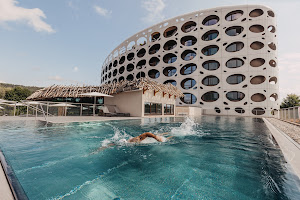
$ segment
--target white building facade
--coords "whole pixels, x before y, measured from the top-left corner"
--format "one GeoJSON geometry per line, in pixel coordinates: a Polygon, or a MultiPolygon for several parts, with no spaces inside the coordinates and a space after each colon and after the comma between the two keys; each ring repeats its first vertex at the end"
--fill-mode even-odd
{"type": "Polygon", "coordinates": [[[192,106],[201,107],[205,114],[271,117],[279,108],[278,92],[277,39],[277,28],[275,15],[271,8],[260,5],[245,5],[243,6],[235,6],[221,7],[198,11],[173,18],[162,22],[135,34],[116,47],[106,59],[101,69],[101,83],[107,83],[125,80],[133,80],[142,77],[148,77],[160,83],[171,83],[179,88],[186,95],[175,103],[180,106],[192,106]]]}

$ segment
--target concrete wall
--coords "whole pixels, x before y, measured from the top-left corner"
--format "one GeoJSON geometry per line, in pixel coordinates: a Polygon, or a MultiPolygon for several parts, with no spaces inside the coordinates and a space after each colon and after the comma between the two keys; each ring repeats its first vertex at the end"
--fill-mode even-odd
{"type": "Polygon", "coordinates": [[[115,97],[104,97],[104,104],[107,105],[115,105],[119,108],[120,112],[125,113],[130,113],[131,116],[138,117],[142,117],[143,115],[143,104],[142,91],[140,90],[138,91],[123,92],[118,94],[112,95],[115,97]]]}
{"type": "Polygon", "coordinates": [[[254,111],[258,108],[262,109],[264,113],[258,116],[267,117],[272,116],[271,111],[279,108],[278,92],[279,88],[278,81],[272,85],[273,76],[278,78],[277,53],[276,48],[268,43],[277,45],[277,36],[276,13],[274,14],[271,8],[260,5],[243,5],[241,6],[227,6],[208,9],[198,11],[175,17],[159,23],[135,34],[116,47],[107,58],[103,64],[101,78],[102,83],[106,83],[123,79],[131,78],[135,79],[141,76],[149,77],[149,72],[154,69],[160,72],[153,79],[161,83],[171,80],[175,81],[179,89],[184,93],[194,95],[195,102],[191,105],[187,101],[177,100],[177,105],[194,106],[211,109],[214,115],[230,115],[257,116],[254,111]],[[243,99],[238,101],[232,101],[227,98],[226,94],[232,91],[236,91],[241,92],[245,95],[243,99]],[[241,66],[236,68],[228,68],[225,63],[234,57],[240,59],[245,63],[241,66]],[[237,84],[229,84],[226,79],[233,74],[240,74],[245,76],[244,80],[237,84]],[[225,33],[228,27],[241,26],[244,30],[239,34],[232,37],[225,33]],[[213,91],[219,94],[218,99],[212,102],[202,100],[203,95],[209,91],[213,91]],[[241,42],[245,45],[241,50],[234,52],[225,51],[230,43],[241,42]],[[216,45],[219,49],[216,54],[209,56],[203,54],[202,49],[211,45],[216,45]],[[198,41],[192,46],[186,46],[181,43],[181,39],[186,36],[194,36],[198,41]],[[220,64],[217,70],[208,70],[203,67],[203,63],[210,60],[216,61],[220,64]],[[214,76],[219,79],[219,83],[214,86],[210,86],[204,85],[202,81],[209,76],[214,76]],[[203,40],[202,36],[210,30],[217,30],[219,33],[215,39],[207,41],[203,40]],[[184,66],[191,63],[197,66],[196,70],[190,74],[184,75],[180,73],[184,66]],[[230,12],[239,10],[244,13],[234,21],[227,21],[226,17],[230,12]],[[205,18],[215,15],[219,18],[217,23],[209,26],[203,25],[205,18]],[[197,55],[192,59],[187,61],[181,58],[185,50],[193,50],[197,55]],[[192,88],[185,89],[180,85],[187,78],[193,79],[196,83],[192,88]],[[163,57],[169,53],[176,55],[177,59],[174,63],[164,63],[163,57]],[[190,21],[197,23],[193,30],[186,32],[182,31],[183,25],[190,21]],[[176,33],[170,37],[164,37],[164,33],[168,28],[173,26],[177,27],[176,33]],[[162,47],[170,40],[176,41],[177,46],[171,50],[167,50],[162,47]],[[261,32],[250,31],[250,26],[257,25],[263,26],[264,30],[261,32]],[[160,45],[160,49],[155,54],[149,54],[149,49],[154,45],[160,45]],[[263,59],[264,63],[256,68],[251,61],[259,58],[263,59]],[[170,75],[164,72],[165,68],[171,66],[176,69],[176,73],[170,75]],[[154,67],[149,65],[149,61],[154,57],[158,58],[161,61],[154,67]],[[160,33],[160,38],[154,41],[149,39],[154,32],[160,33]],[[253,44],[259,43],[264,45],[261,49],[257,49],[253,48],[253,44]],[[137,56],[137,52],[145,48],[145,55],[137,56]],[[251,14],[257,10],[261,11],[261,15],[256,16],[251,14]],[[258,99],[254,98],[258,93],[266,97],[258,99]],[[246,111],[241,114],[236,111],[236,107],[246,111]],[[132,61],[126,57],[130,54],[134,54],[132,61]],[[141,60],[146,64],[142,66],[136,66],[141,60]],[[262,83],[257,84],[261,76],[264,78],[262,83]],[[220,113],[215,112],[214,107],[221,109],[220,113]],[[133,65],[132,69],[127,70],[127,65],[133,65]],[[146,45],[142,45],[145,41],[146,45]],[[273,29],[268,29],[273,26],[273,29]],[[133,47],[130,45],[134,43],[133,47]]]}
{"type": "Polygon", "coordinates": [[[202,114],[202,108],[196,107],[192,107],[180,106],[176,106],[176,116],[201,116],[202,114]]]}

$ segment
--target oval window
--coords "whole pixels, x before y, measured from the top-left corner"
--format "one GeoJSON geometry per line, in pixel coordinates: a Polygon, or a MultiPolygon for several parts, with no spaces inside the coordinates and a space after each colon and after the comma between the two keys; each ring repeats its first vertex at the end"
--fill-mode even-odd
{"type": "Polygon", "coordinates": [[[215,45],[212,45],[205,47],[202,49],[202,53],[207,56],[211,56],[217,53],[219,49],[219,47],[215,45]]]}
{"type": "Polygon", "coordinates": [[[129,53],[127,56],[127,60],[130,61],[134,58],[134,53],[129,53]]]}
{"type": "Polygon", "coordinates": [[[202,95],[201,99],[206,102],[213,102],[219,99],[219,95],[218,93],[214,91],[209,91],[211,92],[206,92],[206,93],[202,95]]]}
{"type": "Polygon", "coordinates": [[[159,77],[160,76],[160,72],[158,70],[154,69],[153,69],[148,72],[148,76],[153,79],[155,79],[159,77]]]}
{"type": "Polygon", "coordinates": [[[168,77],[170,77],[174,75],[175,73],[176,75],[176,71],[177,71],[175,67],[167,67],[163,70],[163,74],[168,77]]]}
{"type": "Polygon", "coordinates": [[[186,61],[189,61],[195,58],[196,56],[196,52],[195,52],[191,50],[186,50],[181,54],[181,58],[186,61]]]}
{"type": "Polygon", "coordinates": [[[125,56],[122,56],[119,61],[119,64],[123,64],[125,61],[125,56]]]}
{"type": "Polygon", "coordinates": [[[235,112],[242,114],[246,112],[245,111],[243,108],[239,107],[237,107],[236,109],[235,107],[235,112]]]}
{"type": "Polygon", "coordinates": [[[207,41],[213,40],[218,37],[219,33],[217,30],[212,30],[207,32],[202,36],[202,40],[207,41]]]}
{"type": "Polygon", "coordinates": [[[150,39],[153,43],[154,42],[160,38],[160,33],[159,32],[155,32],[151,34],[150,39]]]}
{"type": "Polygon", "coordinates": [[[205,77],[202,81],[202,84],[206,86],[214,86],[218,84],[219,83],[219,79],[215,76],[210,75],[210,76],[205,77]]]}
{"type": "Polygon", "coordinates": [[[186,22],[182,27],[181,30],[186,33],[191,31],[196,27],[196,23],[193,21],[188,21],[190,22],[186,22]]]}
{"type": "Polygon", "coordinates": [[[177,31],[177,27],[175,26],[174,26],[167,28],[164,32],[164,37],[168,38],[169,37],[173,36],[177,31]]]}
{"type": "Polygon", "coordinates": [[[265,111],[263,108],[257,107],[252,110],[252,114],[257,115],[262,115],[266,112],[265,111]]]}
{"type": "Polygon", "coordinates": [[[133,70],[134,69],[134,65],[130,63],[130,64],[127,65],[127,71],[129,72],[133,70]]]}
{"type": "Polygon", "coordinates": [[[123,76],[119,77],[119,81],[118,79],[119,82],[124,81],[124,77],[123,76]]]}
{"type": "Polygon", "coordinates": [[[158,52],[160,48],[160,44],[156,44],[154,45],[149,49],[149,53],[150,55],[154,54],[158,52]]]}
{"type": "Polygon", "coordinates": [[[171,84],[175,86],[177,85],[177,82],[174,80],[168,80],[163,83],[164,84],[171,84]]]}
{"type": "Polygon", "coordinates": [[[219,20],[219,17],[215,15],[211,15],[207,17],[203,20],[202,24],[206,26],[209,26],[217,24],[219,20]]]}
{"type": "Polygon", "coordinates": [[[255,93],[257,94],[253,94],[251,97],[251,100],[255,102],[261,102],[266,100],[266,99],[265,95],[264,95],[260,93],[255,93]]]}
{"type": "Polygon", "coordinates": [[[181,44],[186,46],[190,46],[194,45],[197,41],[197,39],[193,36],[184,36],[186,37],[182,37],[181,40],[181,44]]]}
{"type": "Polygon", "coordinates": [[[144,59],[142,60],[140,60],[137,64],[136,68],[139,69],[143,69],[141,68],[146,67],[146,60],[144,59]]]}
{"type": "Polygon", "coordinates": [[[180,99],[183,103],[188,104],[192,104],[196,103],[197,99],[196,96],[190,93],[184,93],[184,97],[181,97],[180,99]]]}
{"type": "Polygon", "coordinates": [[[180,71],[180,74],[183,75],[188,75],[193,73],[197,68],[196,64],[192,63],[191,63],[189,64],[188,64],[182,67],[180,71]]]}
{"type": "Polygon", "coordinates": [[[145,55],[146,51],[143,47],[142,49],[139,50],[137,54],[137,57],[141,58],[142,57],[145,55]]]}
{"type": "Polygon", "coordinates": [[[129,74],[126,79],[129,81],[132,81],[134,78],[135,77],[131,74],[129,74]]]}
{"type": "Polygon", "coordinates": [[[276,28],[272,25],[268,26],[268,31],[272,33],[275,33],[276,32],[276,28]]]}
{"type": "Polygon", "coordinates": [[[276,64],[277,66],[275,59],[274,61],[273,59],[269,61],[269,65],[272,67],[276,67],[276,64]]]}
{"type": "Polygon", "coordinates": [[[229,36],[236,36],[242,33],[242,32],[244,28],[240,26],[232,26],[234,27],[230,27],[226,29],[225,33],[229,36]]]}
{"type": "Polygon", "coordinates": [[[136,76],[137,79],[144,77],[145,77],[145,73],[143,72],[139,72],[136,76]]]}
{"type": "Polygon", "coordinates": [[[252,43],[251,42],[250,48],[254,50],[259,50],[263,48],[264,46],[264,44],[262,42],[256,41],[252,43]]]}
{"type": "Polygon", "coordinates": [[[268,12],[267,10],[268,15],[271,17],[275,17],[275,15],[273,11],[269,10],[268,12]]]}
{"type": "Polygon", "coordinates": [[[275,43],[271,42],[269,42],[268,45],[270,49],[275,50],[276,50],[276,46],[275,43]]]}
{"type": "Polygon", "coordinates": [[[196,81],[194,79],[190,78],[188,78],[184,79],[181,83],[181,86],[182,88],[187,90],[192,88],[196,85],[196,81]]]}
{"type": "Polygon", "coordinates": [[[253,77],[250,81],[251,84],[255,85],[263,83],[266,79],[264,76],[261,75],[253,77]]]}
{"type": "Polygon", "coordinates": [[[121,74],[125,71],[125,67],[123,66],[119,68],[119,73],[121,74]]]}
{"type": "Polygon", "coordinates": [[[229,52],[236,52],[241,50],[242,48],[243,50],[244,44],[245,43],[239,42],[235,42],[230,44],[226,47],[226,51],[229,52]]]}
{"type": "Polygon", "coordinates": [[[231,75],[226,79],[227,83],[233,85],[238,84],[244,81],[245,80],[245,76],[241,74],[233,74],[235,75],[231,75]]]}
{"type": "Polygon", "coordinates": [[[177,42],[174,40],[169,40],[171,41],[167,41],[164,45],[164,47],[163,45],[164,50],[171,50],[173,49],[177,46],[177,42]]]}
{"type": "Polygon", "coordinates": [[[116,68],[113,72],[113,76],[116,76],[118,72],[118,70],[116,68]]]}
{"type": "Polygon", "coordinates": [[[158,63],[161,61],[156,57],[152,57],[149,61],[149,65],[151,66],[155,66],[159,64],[158,63]]]}
{"type": "Polygon", "coordinates": [[[227,14],[225,18],[227,21],[233,21],[237,19],[243,15],[243,11],[241,10],[237,10],[233,11],[227,14]]]}
{"type": "Polygon", "coordinates": [[[231,59],[226,62],[226,67],[231,68],[236,68],[240,67],[244,65],[244,61],[241,59],[237,58],[233,58],[231,59]]]}
{"type": "Polygon", "coordinates": [[[259,33],[264,31],[264,27],[260,25],[257,24],[255,25],[250,26],[249,30],[254,33],[259,33]]]}
{"type": "Polygon", "coordinates": [[[252,60],[251,59],[250,65],[253,67],[258,67],[262,66],[265,62],[266,61],[262,58],[257,58],[252,60]]]}
{"type": "Polygon", "coordinates": [[[220,65],[218,61],[212,60],[208,60],[210,61],[205,61],[202,65],[204,69],[209,70],[211,71],[216,70],[218,69],[220,65]]]}
{"type": "Polygon", "coordinates": [[[177,58],[178,57],[174,54],[172,53],[168,53],[170,54],[166,54],[163,58],[163,61],[166,63],[170,64],[176,62],[177,58]]]}
{"type": "Polygon", "coordinates": [[[232,92],[228,92],[226,95],[226,98],[231,101],[235,102],[240,101],[243,99],[244,99],[245,95],[244,93],[237,91],[230,91],[232,92]]]}
{"type": "Polygon", "coordinates": [[[256,9],[252,10],[249,14],[250,17],[258,17],[262,15],[264,14],[262,13],[264,13],[262,9],[256,9]]]}

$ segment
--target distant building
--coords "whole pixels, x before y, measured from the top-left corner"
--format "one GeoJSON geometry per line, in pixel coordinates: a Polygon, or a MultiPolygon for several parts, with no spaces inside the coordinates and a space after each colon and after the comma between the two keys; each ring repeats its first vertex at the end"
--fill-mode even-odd
{"type": "Polygon", "coordinates": [[[230,115],[253,116],[272,116],[275,110],[279,109],[278,96],[278,88],[277,46],[277,27],[274,13],[270,8],[260,5],[245,5],[241,6],[235,6],[221,7],[198,11],[173,18],[157,24],[135,34],[116,47],[104,62],[101,72],[101,83],[107,83],[118,82],[122,80],[133,80],[143,77],[148,77],[161,83],[170,83],[176,86],[184,93],[184,97],[177,101],[177,105],[202,107],[204,114],[230,115]]]}

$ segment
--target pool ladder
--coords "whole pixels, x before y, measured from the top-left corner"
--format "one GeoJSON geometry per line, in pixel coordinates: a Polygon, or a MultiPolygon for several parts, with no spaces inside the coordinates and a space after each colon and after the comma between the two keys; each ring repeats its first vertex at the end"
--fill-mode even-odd
{"type": "Polygon", "coordinates": [[[35,104],[39,106],[34,106],[30,104],[26,101],[20,101],[29,108],[33,109],[36,113],[38,112],[42,113],[44,118],[45,118],[46,126],[48,123],[48,116],[53,116],[53,115],[47,112],[45,112],[42,106],[42,103],[38,104],[35,104]],[[37,107],[40,106],[40,108],[37,107]]]}

